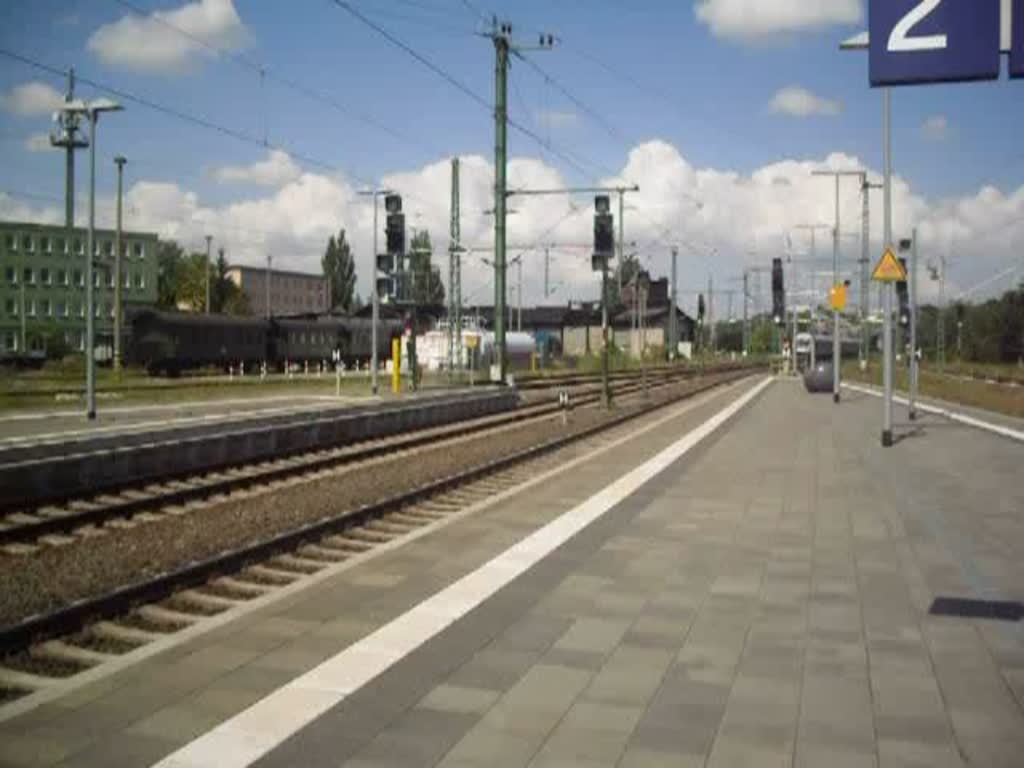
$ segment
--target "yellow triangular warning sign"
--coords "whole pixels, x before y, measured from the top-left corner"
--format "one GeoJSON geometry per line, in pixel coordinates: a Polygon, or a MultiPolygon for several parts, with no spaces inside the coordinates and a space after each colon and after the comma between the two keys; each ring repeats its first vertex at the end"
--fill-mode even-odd
{"type": "Polygon", "coordinates": [[[891,248],[887,248],[879,261],[875,267],[872,276],[872,280],[880,282],[898,282],[907,280],[906,271],[893,252],[891,248]]]}

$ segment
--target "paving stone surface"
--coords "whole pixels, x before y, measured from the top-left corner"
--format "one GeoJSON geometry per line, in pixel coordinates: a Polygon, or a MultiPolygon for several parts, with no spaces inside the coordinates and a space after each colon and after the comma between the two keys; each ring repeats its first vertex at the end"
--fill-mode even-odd
{"type": "MultiPolygon", "coordinates": [[[[912,430],[899,426],[897,446],[885,452],[878,446],[879,401],[847,392],[841,406],[780,380],[724,429],[506,587],[264,757],[259,766],[442,766],[446,768],[552,766],[799,766],[804,767],[1020,766],[1024,749],[1024,625],[928,615],[935,595],[1024,601],[1024,484],[1018,479],[1024,451],[1010,440],[927,417],[912,430]]],[[[584,467],[562,482],[400,549],[345,578],[217,631],[123,677],[0,726],[0,765],[147,765],[181,745],[190,734],[221,721],[481,564],[714,412],[706,408],[652,438],[645,450],[631,448],[584,467]],[[144,675],[161,686],[159,694],[141,684],[144,675]]]]}

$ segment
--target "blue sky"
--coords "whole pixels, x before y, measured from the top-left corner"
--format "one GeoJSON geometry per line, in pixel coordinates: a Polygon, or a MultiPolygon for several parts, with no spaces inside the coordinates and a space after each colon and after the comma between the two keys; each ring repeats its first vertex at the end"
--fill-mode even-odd
{"type": "MultiPolygon", "coordinates": [[[[513,62],[510,86],[510,115],[558,148],[569,148],[586,170],[575,170],[538,143],[511,131],[512,155],[540,159],[575,185],[621,174],[630,150],[652,139],[669,144],[694,168],[744,175],[784,161],[819,161],[836,152],[880,169],[880,93],[868,88],[866,53],[839,53],[836,43],[865,26],[855,19],[859,0],[827,0],[806,5],[826,8],[815,18],[773,25],[773,4],[781,15],[795,0],[764,0],[765,13],[750,29],[736,27],[735,0],[699,0],[720,10],[720,25],[700,19],[691,2],[590,0],[586,2],[419,0],[351,0],[354,7],[489,101],[493,98],[493,51],[473,7],[510,19],[522,40],[532,43],[540,30],[559,36],[555,49],[526,55],[602,120],[596,120],[523,62],[513,62]],[[797,116],[771,111],[772,100],[781,89],[795,86],[814,95],[818,109],[835,114],[797,116]]],[[[139,71],[138,62],[104,60],[88,43],[102,26],[139,16],[117,0],[11,0],[0,11],[0,47],[60,68],[72,64],[84,76],[285,147],[301,170],[324,174],[326,168],[302,161],[297,155],[325,162],[353,186],[421,168],[455,154],[491,156],[494,126],[488,111],[328,0],[290,2],[235,1],[240,29],[211,28],[209,43],[237,52],[251,67],[201,49],[190,51],[183,65],[139,71]],[[331,97],[342,110],[307,98],[275,81],[280,76],[331,97]],[[272,74],[261,81],[258,65],[272,74]]],[[[1013,196],[1024,177],[1024,154],[1018,128],[1024,115],[1024,81],[906,88],[895,91],[895,170],[928,206],[970,198],[987,184],[1013,196]]],[[[217,168],[248,165],[266,159],[266,151],[126,101],[127,112],[105,119],[100,130],[101,193],[113,190],[112,154],[129,156],[129,179],[171,183],[212,210],[276,194],[273,186],[217,181],[217,168]]],[[[60,78],[0,56],[0,94],[7,94],[6,111],[0,111],[0,153],[5,171],[0,189],[16,197],[28,193],[59,198],[62,193],[62,160],[55,152],[26,151],[25,140],[49,128],[46,115],[15,115],[9,96],[16,87],[33,80],[64,89],[60,78]]],[[[143,12],[178,10],[184,0],[131,0],[143,12]]],[[[151,41],[136,39],[133,43],[144,51],[151,41]]],[[[230,0],[203,0],[231,8],[230,0]]]]}

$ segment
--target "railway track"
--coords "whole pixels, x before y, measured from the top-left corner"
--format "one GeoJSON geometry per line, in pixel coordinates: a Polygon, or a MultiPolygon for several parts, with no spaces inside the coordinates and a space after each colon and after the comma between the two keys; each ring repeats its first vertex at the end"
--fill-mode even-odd
{"type": "Polygon", "coordinates": [[[321,519],[298,528],[164,573],[64,607],[50,613],[34,616],[0,630],[0,714],[4,704],[52,687],[62,679],[96,667],[207,619],[310,577],[327,569],[427,527],[480,501],[514,488],[536,475],[539,467],[549,468],[552,454],[565,449],[588,449],[610,439],[609,433],[626,423],[717,386],[749,376],[750,369],[709,374],[662,399],[567,435],[537,444],[497,460],[440,478],[404,493],[321,519]]]}
{"type": "MultiPolygon", "coordinates": [[[[544,401],[507,413],[391,437],[371,440],[258,463],[169,479],[141,487],[128,487],[116,492],[68,500],[64,503],[23,508],[0,518],[0,548],[9,555],[29,555],[40,546],[61,546],[71,543],[77,537],[94,535],[101,526],[116,522],[127,523],[136,517],[164,513],[176,514],[190,504],[252,488],[299,478],[311,478],[320,473],[358,464],[384,456],[436,444],[440,440],[451,440],[507,426],[516,426],[550,418],[562,411],[557,402],[544,401]]],[[[629,395],[644,388],[631,377],[619,380],[618,395],[629,395]]],[[[601,394],[590,392],[576,393],[575,407],[585,407],[599,402],[601,394]]],[[[662,376],[647,386],[663,386],[692,377],[694,372],[662,376]]]]}

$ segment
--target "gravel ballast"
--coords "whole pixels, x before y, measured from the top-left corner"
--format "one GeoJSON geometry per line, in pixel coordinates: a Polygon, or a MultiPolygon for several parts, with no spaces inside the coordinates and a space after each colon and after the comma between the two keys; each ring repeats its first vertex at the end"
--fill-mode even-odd
{"type": "MultiPolygon", "coordinates": [[[[128,528],[105,528],[100,536],[79,537],[72,543],[57,547],[45,547],[33,555],[0,555],[0,626],[8,626],[35,614],[44,613],[174,569],[271,536],[405,492],[438,479],[480,465],[591,426],[609,417],[600,409],[588,408],[573,412],[568,428],[563,426],[559,417],[505,428],[498,433],[470,436],[425,447],[400,457],[385,457],[366,464],[340,469],[318,479],[289,482],[276,489],[241,492],[221,501],[192,505],[184,513],[161,515],[158,519],[128,528]]],[[[710,376],[651,391],[651,402],[663,401],[711,380],[710,376]]],[[[644,402],[635,395],[618,401],[617,415],[637,409],[644,402]]]]}

